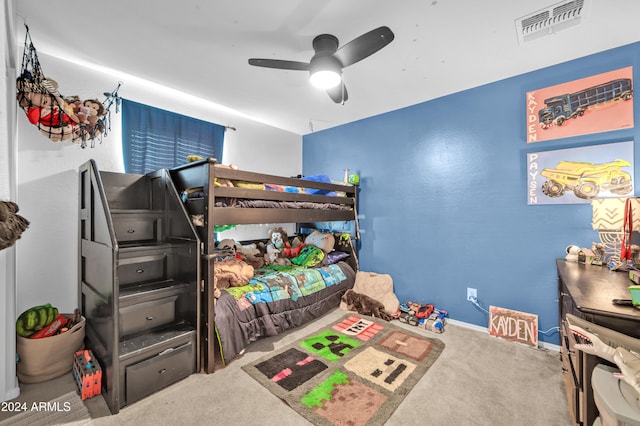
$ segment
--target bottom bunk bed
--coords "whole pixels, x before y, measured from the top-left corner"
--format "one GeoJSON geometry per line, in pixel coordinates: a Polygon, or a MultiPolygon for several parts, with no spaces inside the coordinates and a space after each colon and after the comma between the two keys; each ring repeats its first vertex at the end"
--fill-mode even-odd
{"type": "MultiPolygon", "coordinates": [[[[217,164],[216,159],[209,158],[170,169],[170,176],[183,201],[186,214],[190,216],[201,241],[201,283],[200,328],[202,371],[209,373],[232,360],[250,342],[262,337],[275,334],[308,321],[339,305],[341,295],[354,284],[354,277],[358,267],[355,246],[359,237],[357,221],[358,186],[332,182],[326,174],[292,178],[239,170],[233,166],[217,164]],[[316,295],[307,290],[309,275],[294,273],[304,282],[290,285],[291,277],[285,279],[283,288],[268,287],[268,291],[258,295],[255,290],[245,298],[235,290],[227,291],[215,284],[218,278],[216,258],[220,234],[231,228],[236,236],[236,226],[257,224],[296,225],[296,234],[303,234],[301,227],[318,228],[336,230],[336,226],[354,228],[348,237],[348,250],[339,246],[346,242],[337,238],[332,250],[349,252],[351,256],[344,260],[346,266],[338,266],[336,271],[343,275],[336,282],[319,288],[316,295]]],[[[273,252],[263,253],[266,263],[274,263],[273,252]]],[[[264,272],[259,272],[255,279],[261,279],[264,272]]],[[[248,285],[249,280],[238,285],[248,285]]]]}
{"type": "Polygon", "coordinates": [[[356,272],[345,261],[337,264],[321,268],[299,268],[289,271],[258,270],[257,274],[266,274],[259,278],[254,278],[248,286],[230,288],[222,291],[216,302],[215,311],[215,329],[223,365],[231,361],[252,342],[264,337],[276,335],[309,322],[339,306],[342,295],[354,285],[356,272]],[[284,280],[292,283],[287,289],[281,285],[284,280]]]}
{"type": "MultiPolygon", "coordinates": [[[[269,264],[252,270],[252,276],[246,284],[236,281],[236,285],[220,284],[216,290],[214,315],[215,333],[221,367],[227,364],[244,351],[250,343],[264,337],[276,335],[309,322],[338,307],[343,294],[354,285],[357,269],[357,260],[352,250],[343,248],[327,253],[323,262],[313,265],[294,264],[282,265],[269,264]]],[[[230,268],[236,270],[232,273],[238,276],[240,269],[246,266],[235,260],[230,263],[230,268]]]]}

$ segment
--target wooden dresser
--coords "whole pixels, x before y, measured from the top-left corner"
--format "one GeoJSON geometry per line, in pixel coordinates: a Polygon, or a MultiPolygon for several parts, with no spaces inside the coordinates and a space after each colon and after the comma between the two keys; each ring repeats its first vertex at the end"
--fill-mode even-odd
{"type": "Polygon", "coordinates": [[[609,364],[606,360],[574,349],[566,327],[565,314],[570,313],[586,320],[636,338],[640,338],[640,310],[630,306],[619,306],[612,303],[614,298],[629,299],[630,295],[627,288],[632,282],[626,272],[612,272],[605,266],[588,265],[557,259],[558,279],[559,315],[563,372],[568,401],[569,411],[576,425],[591,426],[598,415],[591,385],[591,376],[596,364],[609,364]]]}

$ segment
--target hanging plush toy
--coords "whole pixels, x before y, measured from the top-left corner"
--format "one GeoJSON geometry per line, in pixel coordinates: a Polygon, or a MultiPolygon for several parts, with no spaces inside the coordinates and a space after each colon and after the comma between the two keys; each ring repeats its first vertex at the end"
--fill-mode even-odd
{"type": "Polygon", "coordinates": [[[90,126],[94,126],[98,123],[99,119],[106,114],[105,109],[101,102],[95,99],[89,99],[84,101],[81,108],[88,112],[88,116],[87,120],[90,126]]]}
{"type": "Polygon", "coordinates": [[[78,143],[84,148],[87,141],[93,141],[108,131],[107,117],[111,103],[120,99],[117,94],[118,87],[115,91],[107,94],[106,107],[96,99],[88,99],[81,102],[78,96],[63,97],[58,90],[58,83],[51,78],[45,77],[27,28],[25,39],[25,47],[20,75],[17,80],[17,100],[19,105],[24,111],[30,123],[36,126],[40,132],[54,142],[67,141],[78,143]]]}

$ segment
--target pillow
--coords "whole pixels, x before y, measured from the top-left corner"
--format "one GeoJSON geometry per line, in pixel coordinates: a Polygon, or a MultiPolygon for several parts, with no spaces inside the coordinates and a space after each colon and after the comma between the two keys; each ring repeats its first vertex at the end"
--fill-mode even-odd
{"type": "Polygon", "coordinates": [[[327,258],[328,264],[334,264],[343,259],[350,256],[349,253],[338,251],[334,251],[327,254],[327,258]]]}
{"type": "MultiPolygon", "coordinates": [[[[301,178],[304,180],[314,181],[318,182],[331,183],[330,178],[326,175],[319,174],[315,175],[305,176],[301,178]]],[[[334,196],[338,195],[335,192],[331,191],[312,188],[305,188],[306,193],[309,194],[326,195],[330,196],[334,196]]]]}
{"type": "MultiPolygon", "coordinates": [[[[380,274],[372,272],[357,271],[353,291],[364,294],[377,300],[383,304],[386,312],[392,315],[396,315],[399,311],[400,302],[394,292],[392,277],[388,274],[380,274]]],[[[348,310],[345,303],[342,300],[340,306],[343,310],[348,310]]]]}
{"type": "Polygon", "coordinates": [[[320,265],[323,261],[325,257],[325,253],[319,248],[315,246],[311,245],[307,245],[303,247],[298,256],[291,259],[292,263],[299,266],[312,267],[320,265]]]}
{"type": "Polygon", "coordinates": [[[324,253],[328,253],[334,250],[335,241],[335,237],[330,233],[323,233],[317,230],[308,235],[305,239],[305,243],[308,245],[312,245],[317,247],[321,249],[324,253]]]}

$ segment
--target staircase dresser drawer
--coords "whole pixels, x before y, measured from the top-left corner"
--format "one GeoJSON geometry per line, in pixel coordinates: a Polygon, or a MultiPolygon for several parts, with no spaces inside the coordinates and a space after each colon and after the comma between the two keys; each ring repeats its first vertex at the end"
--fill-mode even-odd
{"type": "Polygon", "coordinates": [[[119,214],[117,215],[113,215],[115,232],[118,242],[143,241],[151,241],[156,239],[156,230],[158,217],[155,215],[133,214],[119,214]]]}
{"type": "Polygon", "coordinates": [[[151,358],[135,364],[126,367],[126,403],[130,404],[143,398],[169,385],[190,375],[195,369],[195,362],[194,345],[190,342],[179,347],[166,350],[151,358]]]}
{"type": "Polygon", "coordinates": [[[165,279],[166,271],[166,263],[167,257],[163,254],[128,258],[119,260],[118,270],[118,274],[120,285],[124,285],[152,281],[159,281],[165,279]]]}
{"type": "Polygon", "coordinates": [[[120,335],[121,337],[147,330],[175,321],[176,305],[177,296],[172,296],[119,308],[120,310],[120,335]]]}

